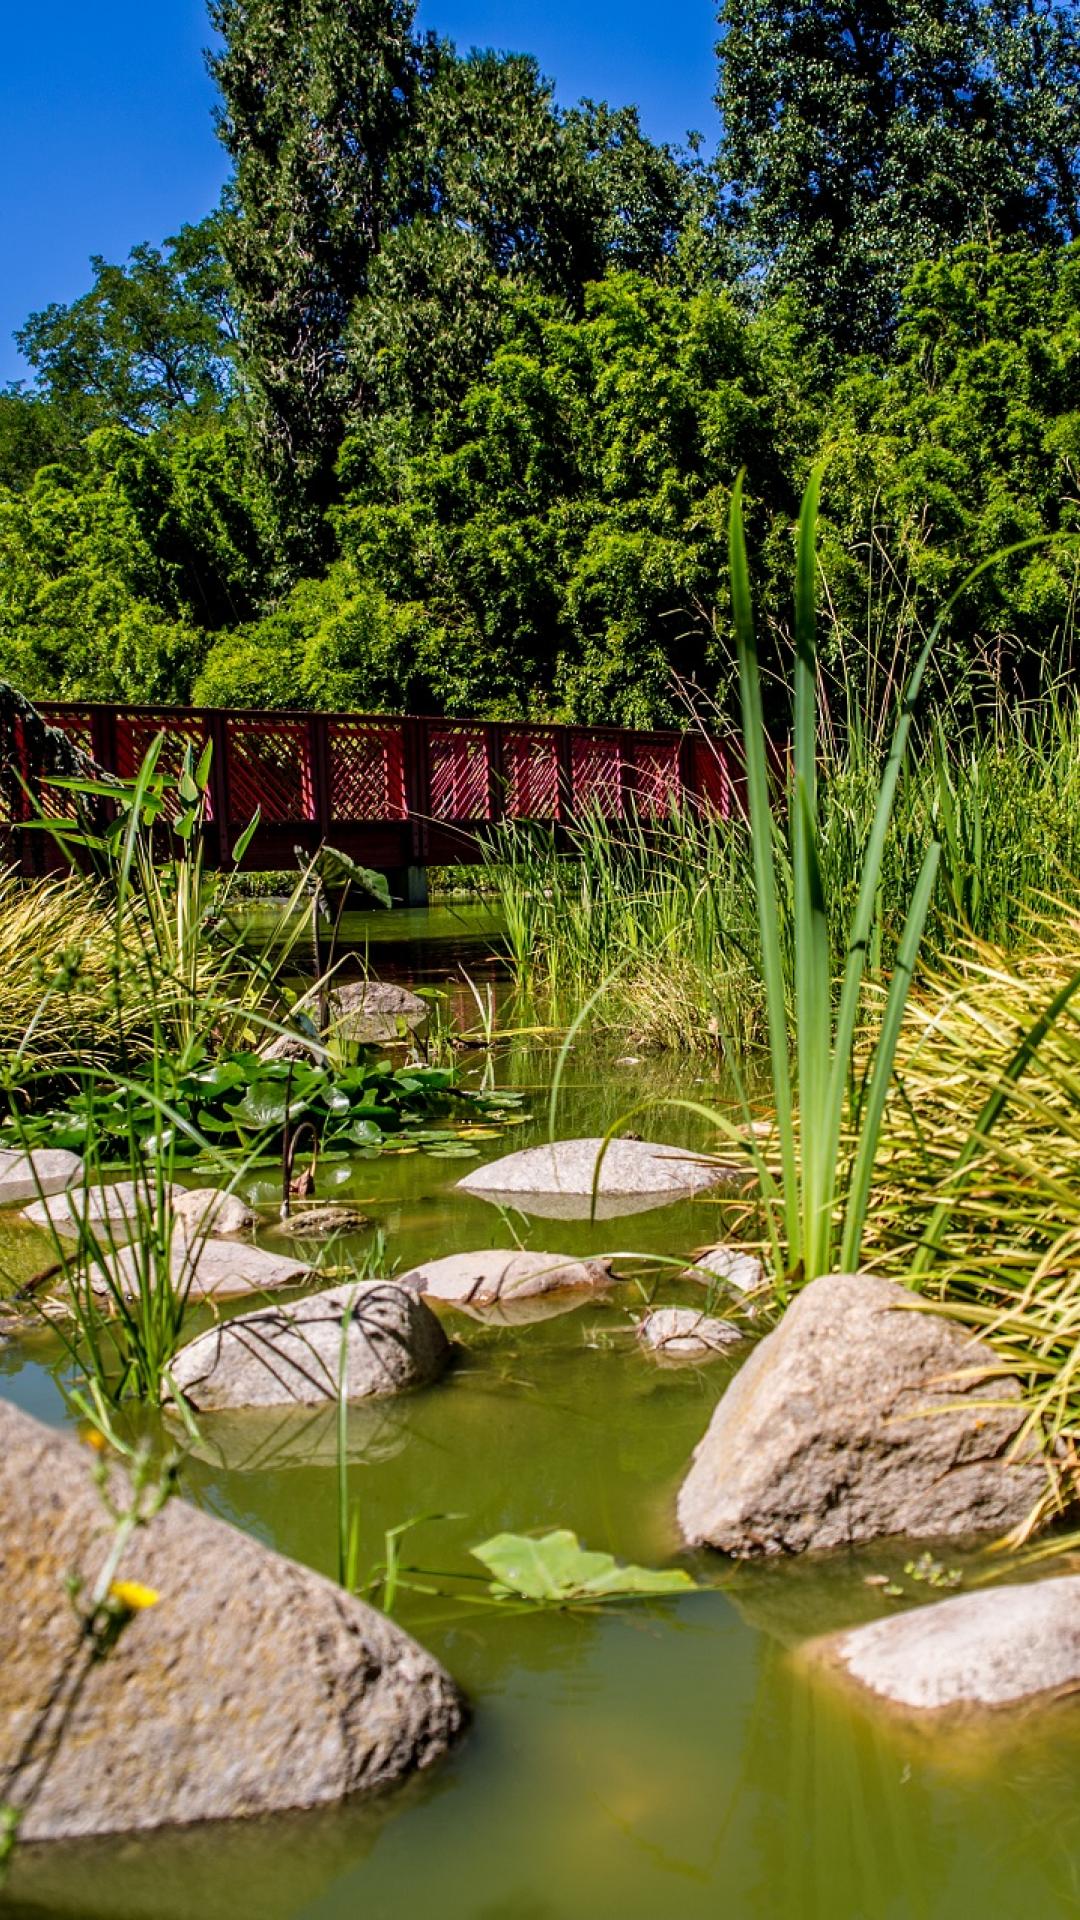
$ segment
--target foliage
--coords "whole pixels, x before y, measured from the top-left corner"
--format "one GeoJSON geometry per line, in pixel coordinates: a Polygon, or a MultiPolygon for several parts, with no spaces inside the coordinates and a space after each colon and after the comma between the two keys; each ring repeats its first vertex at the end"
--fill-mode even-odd
{"type": "Polygon", "coordinates": [[[1080,235],[1080,24],[1073,4],[998,5],[995,0],[903,0],[894,8],[857,8],[844,0],[786,5],[776,0],[720,0],[719,105],[725,131],[721,165],[733,208],[757,268],[782,287],[796,290],[819,328],[845,348],[879,348],[890,339],[900,293],[914,266],[989,228],[1043,243],[1080,235]]]}
{"type": "Polygon", "coordinates": [[[883,764],[866,846],[856,867],[857,894],[841,954],[832,945],[823,877],[818,796],[817,655],[816,621],[818,476],[808,486],[800,518],[795,597],[794,759],[787,781],[788,823],[780,857],[789,868],[793,904],[794,1064],[789,1054],[788,997],[781,938],[774,821],[740,486],[733,497],[730,528],[730,566],[740,685],[751,845],[768,1033],[772,1100],[780,1159],[779,1184],[760,1152],[753,1153],[769,1215],[776,1275],[809,1280],[836,1269],[852,1272],[858,1268],[883,1109],[904,1009],[934,885],[940,849],[933,841],[921,858],[877,1034],[861,1078],[855,1072],[854,1051],[886,840],[907,750],[912,709],[937,630],[928,639],[903,696],[890,748],[883,764]],[[839,970],[843,979],[834,1009],[834,981],[839,970]]]}
{"type": "Polygon", "coordinates": [[[1025,1432],[1052,1446],[1068,1477],[1076,1474],[1080,1416],[1076,1320],[1080,1215],[1076,1172],[1080,1133],[1080,1030],[1076,1011],[1080,972],[1075,920],[1070,915],[1048,925],[1043,939],[1018,956],[974,940],[930,968],[913,997],[897,1054],[895,1090],[886,1109],[870,1245],[872,1259],[906,1278],[916,1271],[920,1290],[941,1310],[989,1338],[996,1352],[996,1371],[1020,1379],[1026,1402],[1025,1432]]]}
{"type": "Polygon", "coordinates": [[[125,266],[110,265],[100,255],[91,258],[94,281],[90,290],[68,306],[55,304],[30,316],[16,335],[17,344],[37,376],[37,391],[76,443],[98,427],[117,425],[143,435],[171,423],[217,413],[232,388],[236,325],[220,246],[221,214],[215,214],[166,241],[165,252],[143,243],[134,248],[125,266]]]}
{"type": "Polygon", "coordinates": [[[573,1605],[695,1591],[695,1583],[685,1569],[650,1569],[619,1563],[608,1553],[583,1549],[572,1532],[561,1528],[536,1537],[501,1532],[471,1551],[492,1576],[491,1593],[497,1599],[513,1597],[544,1605],[573,1605]]]}
{"type": "Polygon", "coordinates": [[[49,1102],[56,1075],[21,1075],[17,1085],[32,1101],[32,1110],[0,1125],[0,1138],[6,1144],[64,1148],[88,1155],[100,1166],[123,1164],[132,1134],[144,1154],[161,1144],[172,1148],[174,1167],[206,1166],[208,1156],[221,1165],[224,1154],[273,1155],[279,1162],[284,1128],[303,1118],[313,1123],[323,1150],[362,1159],[385,1148],[418,1148],[440,1157],[475,1157],[468,1138],[468,1121],[496,1131],[499,1121],[519,1106],[522,1097],[511,1092],[488,1093],[457,1087],[453,1068],[416,1064],[397,1066],[364,1048],[350,1065],[284,1063],[250,1052],[208,1053],[201,1045],[186,1049],[183,1060],[145,1063],[119,1084],[67,1064],[80,1090],[49,1102]],[[430,1125],[431,1119],[449,1112],[466,1118],[466,1128],[430,1125]]]}

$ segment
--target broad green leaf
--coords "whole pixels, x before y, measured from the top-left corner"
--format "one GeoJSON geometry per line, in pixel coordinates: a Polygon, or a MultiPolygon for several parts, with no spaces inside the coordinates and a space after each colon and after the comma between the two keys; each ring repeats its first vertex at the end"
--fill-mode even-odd
{"type": "Polygon", "coordinates": [[[563,1528],[535,1538],[508,1533],[498,1534],[470,1551],[493,1576],[492,1592],[557,1605],[579,1600],[640,1597],[697,1590],[694,1582],[684,1569],[647,1569],[632,1565],[621,1565],[608,1553],[584,1549],[573,1532],[563,1528]]]}

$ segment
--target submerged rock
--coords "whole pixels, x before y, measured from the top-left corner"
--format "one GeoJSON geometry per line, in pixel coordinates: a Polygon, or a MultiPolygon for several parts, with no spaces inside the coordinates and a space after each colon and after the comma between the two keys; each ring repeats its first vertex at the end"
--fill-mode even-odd
{"type": "Polygon", "coordinates": [[[275,1223],[271,1231],[277,1236],[296,1240],[328,1238],[338,1234],[358,1232],[372,1226],[370,1218],[354,1208],[343,1205],[321,1204],[302,1206],[286,1218],[275,1223]]]}
{"type": "MultiPolygon", "coordinates": [[[[598,1162],[604,1147],[603,1138],[595,1137],[552,1143],[515,1152],[473,1170],[457,1183],[461,1191],[542,1217],[574,1219],[590,1217],[598,1162]]],[[[598,1218],[609,1218],[657,1207],[721,1186],[742,1183],[747,1170],[700,1157],[691,1151],[657,1143],[617,1138],[608,1142],[601,1161],[595,1211],[598,1218]]]]}
{"type": "MultiPolygon", "coordinates": [[[[225,1299],[280,1290],[301,1285],[315,1274],[313,1266],[296,1258],[275,1254],[241,1241],[212,1238],[188,1242],[179,1234],[175,1235],[171,1250],[172,1283],[193,1301],[203,1298],[225,1299]]],[[[135,1293],[139,1285],[140,1262],[138,1249],[129,1246],[108,1257],[106,1265],[125,1294],[135,1293]]],[[[98,1273],[94,1283],[104,1290],[105,1279],[98,1273]]]]}
{"type": "MultiPolygon", "coordinates": [[[[24,1217],[32,1224],[47,1231],[51,1227],[59,1236],[76,1240],[84,1227],[103,1230],[100,1237],[132,1239],[140,1233],[153,1218],[157,1202],[156,1185],[138,1181],[121,1181],[112,1184],[80,1186],[37,1200],[23,1209],[24,1217]]],[[[178,1188],[166,1185],[165,1192],[174,1204],[180,1193],[178,1188]]]]}
{"type": "Polygon", "coordinates": [[[445,1671],[401,1629],[324,1578],[270,1551],[250,1537],[176,1499],[134,1536],[118,1573],[157,1597],[131,1617],[106,1657],[95,1660],[66,1588],[72,1573],[91,1591],[106,1561],[115,1530],[88,1472],[88,1455],[74,1443],[0,1401],[0,1572],[6,1601],[0,1619],[0,1768],[5,1800],[21,1812],[20,1843],[213,1820],[235,1819],[324,1804],[382,1785],[440,1758],[464,1721],[461,1698],[445,1671]]]}
{"type": "Polygon", "coordinates": [[[702,1249],[693,1256],[693,1262],[680,1277],[711,1286],[722,1285],[738,1293],[754,1292],[764,1284],[765,1274],[763,1263],[758,1256],[727,1244],[720,1244],[702,1249]]]}
{"type": "Polygon", "coordinates": [[[907,1289],[883,1277],[854,1274],[822,1277],[805,1288],[727,1386],[679,1494],[678,1515],[684,1539],[741,1557],[839,1546],[894,1533],[930,1538],[1009,1530],[1027,1517],[1046,1485],[1046,1468],[1033,1459],[1012,1462],[1005,1458],[1022,1422],[1018,1383],[995,1374],[996,1356],[941,1315],[916,1309],[907,1289]]]}
{"type": "Polygon", "coordinates": [[[227,1408],[319,1405],[342,1395],[347,1400],[390,1395],[430,1382],[443,1371],[451,1349],[439,1320],[419,1298],[391,1282],[367,1281],[338,1286],[286,1305],[274,1304],[215,1326],[180,1350],[171,1368],[171,1383],[198,1412],[227,1408]],[[342,1335],[346,1340],[342,1381],[342,1335]]]}
{"type": "Polygon", "coordinates": [[[613,1285],[609,1262],[601,1259],[575,1260],[561,1255],[519,1250],[489,1250],[484,1252],[451,1255],[420,1265],[397,1277],[396,1284],[413,1292],[466,1308],[504,1307],[542,1295],[560,1292],[586,1292],[604,1289],[613,1285]]]}
{"type": "Polygon", "coordinates": [[[745,1337],[732,1322],[709,1316],[692,1308],[662,1307],[650,1311],[636,1326],[638,1341],[647,1349],[664,1358],[708,1358],[725,1351],[745,1337]]]}
{"type": "Polygon", "coordinates": [[[1080,1688],[1080,1576],[1073,1575],[1022,1585],[1007,1585],[952,1597],[928,1606],[900,1613],[814,1643],[807,1656],[837,1666],[862,1688],[893,1705],[922,1714],[1004,1707],[1036,1697],[1080,1688]]]}
{"type": "Polygon", "coordinates": [[[54,1149],[35,1149],[28,1153],[10,1150],[0,1150],[0,1208],[36,1199],[40,1195],[53,1195],[77,1184],[83,1179],[84,1165],[79,1156],[66,1150],[54,1149]]]}
{"type": "Polygon", "coordinates": [[[173,1200],[173,1211],[185,1234],[190,1238],[212,1231],[217,1237],[249,1232],[257,1223],[257,1215],[238,1195],[212,1188],[175,1190],[173,1200]]]}

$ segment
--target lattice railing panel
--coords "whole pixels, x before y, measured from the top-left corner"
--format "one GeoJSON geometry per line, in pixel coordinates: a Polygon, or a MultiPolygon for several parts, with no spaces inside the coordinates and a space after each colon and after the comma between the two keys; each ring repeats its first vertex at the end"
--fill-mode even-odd
{"type": "Polygon", "coordinates": [[[486,820],[490,818],[489,762],[486,734],[482,729],[446,726],[429,730],[430,812],[435,820],[486,820]]]}
{"type": "Polygon", "coordinates": [[[679,763],[679,741],[636,743],[633,749],[635,803],[641,814],[655,817],[668,814],[678,806],[683,791],[679,763]]]}
{"type": "Polygon", "coordinates": [[[397,725],[378,726],[370,723],[339,720],[329,722],[331,811],[333,821],[352,822],[382,822],[402,820],[407,817],[403,729],[397,725]]]}
{"type": "Polygon", "coordinates": [[[557,740],[553,734],[523,730],[506,731],[503,742],[503,766],[505,782],[505,810],[508,817],[524,819],[556,819],[559,813],[559,768],[557,740]]]}
{"type": "Polygon", "coordinates": [[[244,715],[230,717],[228,740],[229,811],[232,824],[243,825],[258,811],[266,824],[288,825],[316,818],[307,722],[244,715]]]}
{"type": "Polygon", "coordinates": [[[575,816],[591,809],[608,816],[617,816],[623,813],[623,763],[620,742],[614,737],[574,733],[571,745],[572,807],[575,816]]]}
{"type": "MultiPolygon", "coordinates": [[[[40,710],[47,723],[61,731],[81,750],[89,755],[93,755],[93,725],[91,713],[86,709],[69,708],[57,711],[40,710]]],[[[74,813],[74,796],[64,789],[51,787],[47,781],[41,781],[38,792],[42,814],[46,817],[59,820],[72,818],[74,813]]],[[[20,755],[25,771],[26,751],[23,745],[20,755]]]]}
{"type": "MultiPolygon", "coordinates": [[[[121,778],[132,779],[137,776],[148,751],[159,735],[163,738],[156,764],[155,775],[164,776],[171,789],[180,774],[185,754],[190,749],[194,760],[198,762],[206,743],[205,729],[193,715],[187,725],[179,724],[176,713],[167,709],[158,711],[116,712],[114,770],[121,778]]],[[[167,793],[166,811],[172,818],[182,807],[179,798],[167,793]]],[[[212,817],[212,805],[207,795],[207,818],[212,817]]]]}
{"type": "Polygon", "coordinates": [[[736,790],[733,764],[730,752],[721,742],[698,738],[693,743],[695,789],[704,805],[723,819],[730,818],[735,809],[736,790]]]}

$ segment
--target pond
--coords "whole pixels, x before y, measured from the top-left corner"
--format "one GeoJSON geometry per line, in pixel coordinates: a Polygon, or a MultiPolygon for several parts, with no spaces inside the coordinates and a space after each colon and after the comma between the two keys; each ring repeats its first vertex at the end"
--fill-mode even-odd
{"type": "MultiPolygon", "coordinates": [[[[473,1724],[447,1762],[398,1791],[332,1812],[18,1853],[3,1911],[120,1920],[259,1915],[261,1920],[390,1920],[438,1913],[445,1920],[640,1920],[796,1916],[824,1920],[1080,1912],[1080,1715],[1070,1709],[1011,1728],[1008,1746],[955,1750],[861,1713],[809,1678],[792,1652],[807,1635],[879,1614],[891,1604],[866,1575],[899,1574],[912,1546],[895,1544],[788,1565],[731,1566],[706,1554],[689,1563],[708,1591],[606,1612],[500,1613],[433,1596],[403,1594],[397,1617],[442,1660],[470,1697],[473,1724]]],[[[408,1539],[408,1558],[431,1570],[476,1571],[468,1550],[495,1532],[570,1526],[588,1545],[649,1566],[675,1562],[674,1491],[737,1358],[673,1369],[639,1352],[631,1328],[641,1295],[627,1284],[605,1305],[592,1300],[558,1317],[502,1328],[446,1312],[461,1353],[438,1387],[350,1415],[350,1492],[360,1511],[362,1564],[380,1560],[386,1528],[432,1514],[408,1539]]],[[[335,1572],[337,1494],[333,1423],[301,1415],[237,1433],[217,1427],[184,1470],[187,1497],[319,1571],[335,1572]]],[[[453,1189],[468,1164],[413,1155],[327,1165],[322,1193],[358,1204],[383,1230],[394,1263],[507,1242],[508,1226],[487,1204],[453,1189]]],[[[621,1060],[615,1050],[583,1046],[573,1052],[557,1120],[560,1135],[598,1133],[643,1098],[725,1098],[725,1087],[697,1068],[621,1060]]],[[[513,1220],[528,1245],[549,1251],[683,1254],[724,1236],[725,1204],[712,1196],[605,1223],[513,1220]]],[[[64,1421],[57,1355],[37,1341],[0,1350],[0,1390],[41,1418],[64,1421]]],[[[477,1143],[487,1158],[544,1138],[553,1049],[537,1042],[513,1047],[498,1061],[499,1082],[531,1089],[533,1118],[509,1137],[477,1143]]],[[[706,1137],[691,1116],[659,1112],[630,1123],[648,1136],[701,1145],[706,1137]]],[[[969,1582],[1006,1569],[982,1556],[950,1555],[969,1582]]],[[[701,1288],[662,1281],[658,1297],[702,1304],[701,1288]]],[[[479,1079],[484,1060],[467,1056],[462,1073],[479,1079]]],[[[25,1228],[7,1227],[7,1248],[24,1242],[25,1228]]]]}

